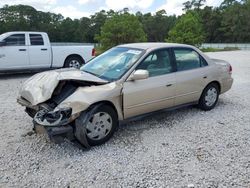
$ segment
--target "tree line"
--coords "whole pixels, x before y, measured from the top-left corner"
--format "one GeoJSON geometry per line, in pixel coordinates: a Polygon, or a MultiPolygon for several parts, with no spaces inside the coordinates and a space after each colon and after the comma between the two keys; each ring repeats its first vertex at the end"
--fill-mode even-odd
{"type": "Polygon", "coordinates": [[[18,5],[10,6],[6,5],[0,9],[0,34],[5,32],[22,30],[29,31],[43,31],[48,33],[52,42],[76,42],[101,43],[104,48],[108,48],[121,43],[146,41],[153,42],[177,42],[198,45],[204,42],[211,43],[243,43],[250,42],[250,10],[250,0],[224,0],[219,7],[204,6],[205,0],[191,0],[183,3],[184,14],[180,16],[170,15],[164,10],[160,10],[154,14],[150,13],[144,13],[138,12],[134,14],[129,12],[128,8],[118,11],[111,10],[107,11],[104,10],[97,12],[89,17],[84,17],[77,19],[65,18],[60,14],[39,11],[30,6],[22,5],[18,5]]]}

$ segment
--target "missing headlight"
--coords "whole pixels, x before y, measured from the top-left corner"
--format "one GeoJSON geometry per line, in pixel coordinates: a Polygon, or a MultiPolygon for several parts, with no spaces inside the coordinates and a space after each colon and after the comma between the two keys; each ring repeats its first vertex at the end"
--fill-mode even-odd
{"type": "Polygon", "coordinates": [[[34,120],[34,122],[40,125],[45,126],[60,126],[65,125],[69,123],[69,119],[72,113],[72,109],[70,108],[64,108],[54,111],[49,111],[44,109],[37,112],[33,120],[34,120]]]}

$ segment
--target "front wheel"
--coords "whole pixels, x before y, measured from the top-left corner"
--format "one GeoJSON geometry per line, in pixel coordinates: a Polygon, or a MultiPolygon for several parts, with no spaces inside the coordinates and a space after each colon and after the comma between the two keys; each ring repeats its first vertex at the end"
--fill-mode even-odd
{"type": "MultiPolygon", "coordinates": [[[[87,113],[82,113],[78,119],[78,124],[80,123],[81,124],[81,128],[80,129],[76,127],[76,131],[82,131],[83,131],[82,127],[85,127],[84,132],[80,133],[85,135],[86,139],[89,145],[91,146],[100,145],[104,143],[110,139],[114,133],[118,124],[118,119],[117,115],[115,111],[111,106],[105,105],[99,105],[99,106],[95,108],[95,107],[87,113]]],[[[81,137],[77,137],[80,142],[82,143],[81,137]]],[[[78,133],[75,134],[79,134],[79,132],[78,133]]]]}
{"type": "Polygon", "coordinates": [[[204,89],[199,101],[199,107],[203,110],[208,111],[214,108],[217,103],[219,96],[219,89],[217,84],[216,83],[212,83],[210,84],[204,89]]]}

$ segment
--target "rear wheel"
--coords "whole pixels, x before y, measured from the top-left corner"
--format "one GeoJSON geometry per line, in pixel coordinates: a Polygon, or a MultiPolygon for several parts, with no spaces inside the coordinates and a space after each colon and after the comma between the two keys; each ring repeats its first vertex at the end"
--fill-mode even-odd
{"type": "Polygon", "coordinates": [[[76,68],[78,69],[82,66],[84,62],[83,61],[80,57],[76,56],[70,56],[72,57],[68,57],[65,61],[64,67],[76,68]]]}
{"type": "Polygon", "coordinates": [[[199,101],[199,107],[203,110],[208,111],[214,108],[217,103],[219,95],[219,88],[217,84],[216,83],[212,83],[210,84],[204,89],[199,101]]]}
{"type": "MultiPolygon", "coordinates": [[[[114,133],[116,128],[118,125],[118,120],[117,115],[115,111],[111,106],[105,105],[101,105],[92,111],[87,115],[88,117],[85,121],[81,122],[82,126],[86,127],[85,128],[85,134],[87,141],[90,146],[100,145],[104,143],[110,139],[114,133]]],[[[82,113],[79,118],[79,120],[82,120],[86,118],[80,117],[82,116],[86,116],[86,113],[82,113]]],[[[78,129],[80,130],[76,130],[76,131],[80,131],[83,129],[78,129]]]]}

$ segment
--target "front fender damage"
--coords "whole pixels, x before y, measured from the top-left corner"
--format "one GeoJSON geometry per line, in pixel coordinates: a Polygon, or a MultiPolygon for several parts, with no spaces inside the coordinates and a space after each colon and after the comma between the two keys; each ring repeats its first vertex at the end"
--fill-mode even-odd
{"type": "Polygon", "coordinates": [[[35,133],[44,133],[48,135],[49,139],[55,143],[60,144],[58,143],[63,143],[65,139],[69,140],[76,144],[76,146],[80,147],[82,149],[86,149],[90,148],[86,136],[86,123],[91,114],[91,110],[90,112],[82,112],[85,113],[79,117],[81,118],[72,121],[72,109],[70,108],[65,108],[61,109],[58,109],[54,111],[50,111],[46,109],[43,109],[37,112],[33,119],[35,133]]]}

